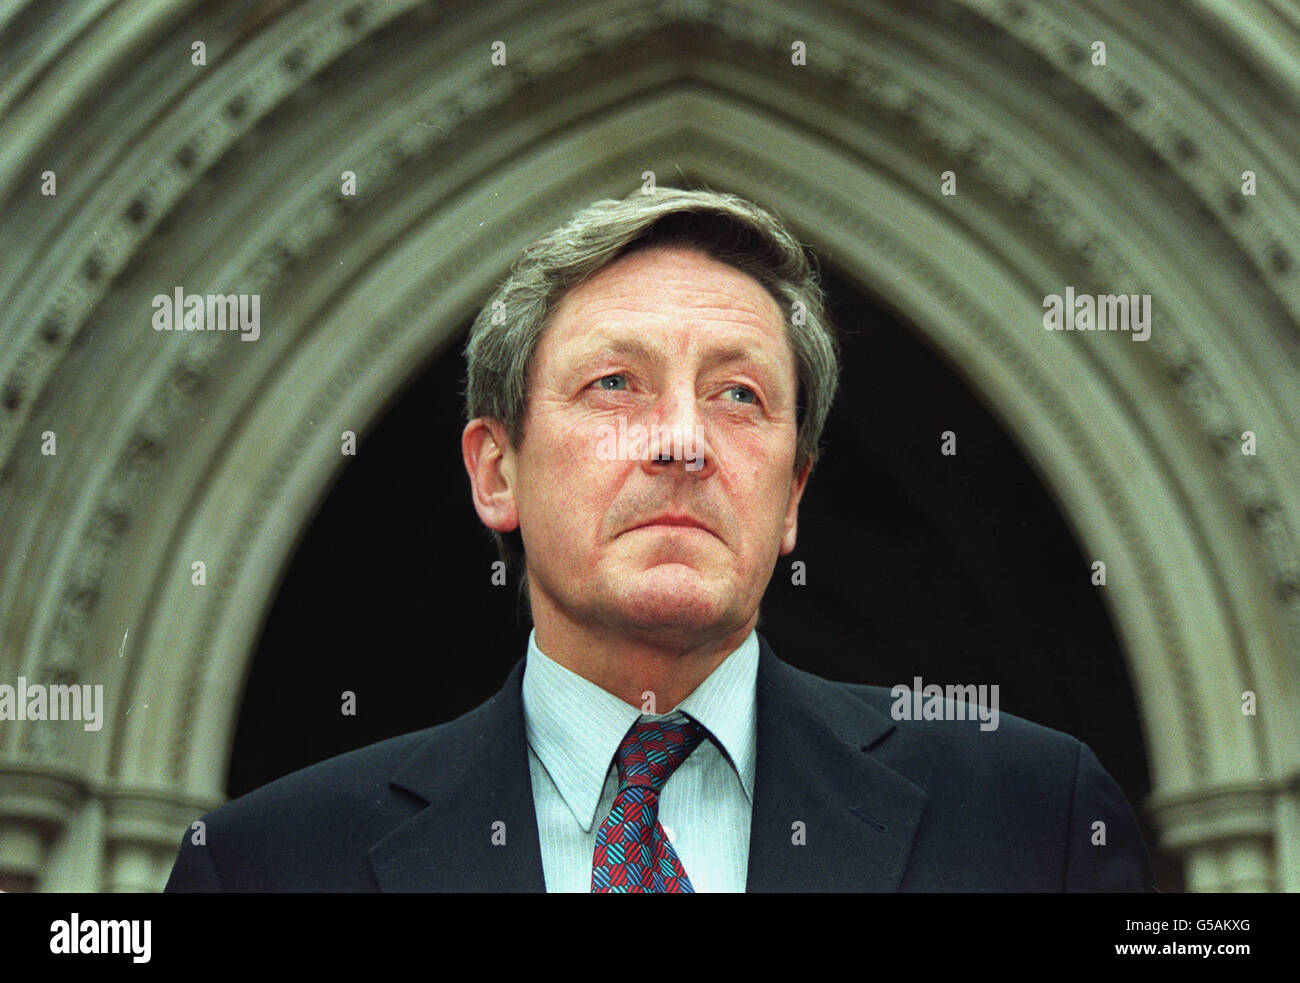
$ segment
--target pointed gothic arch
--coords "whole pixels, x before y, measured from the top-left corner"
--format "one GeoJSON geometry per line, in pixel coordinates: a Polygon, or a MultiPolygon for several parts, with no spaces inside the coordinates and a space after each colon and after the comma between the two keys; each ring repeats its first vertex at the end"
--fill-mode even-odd
{"type": "Polygon", "coordinates": [[[390,397],[477,307],[522,245],[586,202],[687,173],[775,209],[864,289],[880,296],[959,369],[1037,468],[1088,555],[1107,559],[1106,599],[1133,678],[1153,773],[1152,811],[1164,846],[1184,857],[1190,890],[1297,889],[1300,855],[1296,653],[1300,651],[1300,436],[1295,397],[1300,354],[1300,279],[1286,230],[1298,227],[1296,25],[1278,4],[1228,19],[1211,0],[1101,14],[1079,1],[1044,10],[1016,2],[805,4],[797,13],[757,0],[474,6],[376,2],[268,5],[255,17],[192,1],[158,5],[145,14],[106,3],[53,12],[35,3],[9,10],[0,43],[22,53],[0,93],[0,180],[8,261],[0,271],[0,495],[10,506],[0,516],[0,677],[105,684],[103,730],[31,726],[0,729],[0,873],[43,889],[157,889],[188,821],[219,801],[243,681],[260,624],[295,545],[340,469],[339,432],[365,433],[390,397]],[[265,322],[259,340],[152,332],[150,298],[181,283],[188,292],[259,293],[265,322]],[[1070,285],[1081,291],[1152,293],[1156,314],[1151,339],[1043,332],[1042,299],[1070,285]],[[506,39],[507,64],[491,64],[489,41],[506,39]],[[1107,39],[1108,65],[1092,64],[1091,42],[1107,39]],[[342,172],[357,174],[358,196],[339,195],[342,172]],[[193,39],[206,39],[206,65],[189,63],[193,39]],[[1242,171],[1258,175],[1258,195],[1241,195],[1242,171]],[[791,41],[805,41],[807,64],[791,64],[791,41]],[[38,193],[46,170],[59,181],[54,198],[38,193]],[[1240,453],[1245,430],[1258,435],[1259,453],[1240,453]],[[57,434],[58,454],[39,453],[44,432],[57,434]],[[191,583],[193,561],[206,563],[207,586],[191,583]],[[956,175],[958,195],[941,194],[942,172],[956,175]],[[1241,713],[1245,691],[1258,695],[1258,714],[1241,713]]]}

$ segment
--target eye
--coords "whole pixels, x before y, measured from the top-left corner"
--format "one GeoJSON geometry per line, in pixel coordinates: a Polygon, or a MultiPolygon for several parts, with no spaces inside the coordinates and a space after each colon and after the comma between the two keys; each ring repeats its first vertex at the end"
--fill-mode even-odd
{"type": "Polygon", "coordinates": [[[757,395],[753,390],[746,386],[740,385],[729,386],[726,392],[739,392],[749,397],[739,401],[743,404],[747,404],[751,405],[757,403],[757,395]]]}
{"type": "Polygon", "coordinates": [[[591,385],[603,391],[616,391],[626,388],[627,378],[622,374],[610,374],[595,380],[591,385]],[[625,384],[621,387],[606,385],[609,380],[620,380],[625,384]]]}

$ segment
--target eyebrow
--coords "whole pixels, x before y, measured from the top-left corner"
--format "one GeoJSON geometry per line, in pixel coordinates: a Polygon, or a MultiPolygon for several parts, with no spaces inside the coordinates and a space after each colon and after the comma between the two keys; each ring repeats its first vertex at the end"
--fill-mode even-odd
{"type": "Polygon", "coordinates": [[[586,361],[621,356],[628,356],[639,357],[648,361],[662,360],[662,352],[640,340],[632,339],[619,339],[606,341],[595,348],[583,348],[577,354],[578,361],[586,361]]]}
{"type": "MultiPolygon", "coordinates": [[[[576,357],[578,363],[620,356],[630,356],[653,362],[662,362],[665,357],[662,351],[638,339],[610,339],[595,348],[580,351],[576,357]]],[[[702,368],[707,369],[735,362],[748,361],[772,376],[780,375],[772,359],[744,346],[735,345],[708,352],[703,360],[702,368]]]]}

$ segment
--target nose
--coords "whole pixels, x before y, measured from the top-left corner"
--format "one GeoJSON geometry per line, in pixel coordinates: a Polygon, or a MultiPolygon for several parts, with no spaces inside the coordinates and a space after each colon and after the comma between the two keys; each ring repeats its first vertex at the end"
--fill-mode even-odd
{"type": "Polygon", "coordinates": [[[700,477],[708,477],[717,467],[709,443],[703,418],[698,409],[693,383],[685,381],[663,395],[650,415],[648,454],[642,467],[653,474],[668,470],[680,471],[700,477]]]}

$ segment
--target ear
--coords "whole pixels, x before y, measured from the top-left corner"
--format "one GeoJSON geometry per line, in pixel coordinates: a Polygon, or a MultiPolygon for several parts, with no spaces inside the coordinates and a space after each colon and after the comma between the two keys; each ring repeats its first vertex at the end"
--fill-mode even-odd
{"type": "Polygon", "coordinates": [[[813,465],[810,459],[792,479],[790,494],[784,519],[784,526],[779,555],[787,555],[795,549],[797,526],[797,513],[799,504],[813,465]]]}
{"type": "Polygon", "coordinates": [[[474,507],[484,525],[495,532],[506,533],[518,528],[518,511],[514,496],[515,480],[515,459],[503,426],[498,420],[482,417],[469,422],[462,433],[462,455],[469,478],[474,507]]]}

